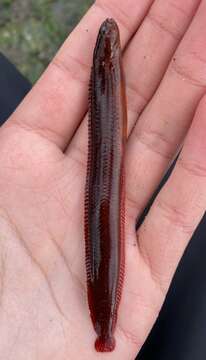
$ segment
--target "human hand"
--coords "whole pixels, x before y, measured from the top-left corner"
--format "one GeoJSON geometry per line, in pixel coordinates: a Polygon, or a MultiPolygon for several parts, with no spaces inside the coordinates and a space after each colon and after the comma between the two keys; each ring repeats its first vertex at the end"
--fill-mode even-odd
{"type": "Polygon", "coordinates": [[[95,335],[88,312],[85,282],[83,218],[84,190],[87,152],[87,123],[86,119],[88,83],[92,53],[99,25],[107,17],[114,17],[119,24],[124,52],[124,65],[127,89],[129,134],[126,157],[126,273],[115,336],[117,345],[114,352],[104,355],[111,359],[133,359],[141,347],[153,325],[163,302],[178,262],[205,209],[206,197],[205,131],[206,103],[204,97],[192,122],[194,112],[205,90],[206,80],[205,22],[206,4],[203,0],[192,22],[192,18],[201,0],[190,0],[181,3],[177,0],[102,1],[93,6],[67,40],[41,78],[8,121],[0,130],[0,245],[0,298],[1,310],[0,333],[0,357],[4,359],[26,360],[41,359],[95,359],[100,355],[94,351],[95,335]],[[135,223],[162,177],[184,142],[184,146],[172,176],[158,196],[144,222],[136,234],[135,223]]]}

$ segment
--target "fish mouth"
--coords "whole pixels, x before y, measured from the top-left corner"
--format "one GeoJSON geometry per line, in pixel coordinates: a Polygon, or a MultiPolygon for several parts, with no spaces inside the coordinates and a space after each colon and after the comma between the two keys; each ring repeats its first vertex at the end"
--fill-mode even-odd
{"type": "Polygon", "coordinates": [[[99,60],[105,61],[113,59],[117,53],[120,49],[120,39],[119,30],[117,24],[114,19],[110,18],[107,18],[102,24],[99,31],[95,48],[94,54],[94,58],[99,58],[99,60]]]}
{"type": "Polygon", "coordinates": [[[110,18],[107,18],[102,24],[100,28],[99,32],[102,37],[110,37],[113,41],[113,39],[117,41],[119,37],[118,38],[119,32],[117,24],[114,19],[110,18]]]}

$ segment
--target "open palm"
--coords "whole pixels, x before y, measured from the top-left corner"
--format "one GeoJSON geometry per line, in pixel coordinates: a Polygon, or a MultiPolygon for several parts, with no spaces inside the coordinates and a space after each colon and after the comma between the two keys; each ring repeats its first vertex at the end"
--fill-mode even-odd
{"type": "Polygon", "coordinates": [[[47,359],[95,359],[100,355],[94,351],[95,334],[89,317],[85,281],[83,220],[84,191],[87,151],[87,91],[92,53],[99,25],[107,17],[114,17],[119,24],[124,54],[124,64],[128,102],[128,118],[129,128],[126,159],[126,272],[115,337],[117,345],[114,352],[100,356],[115,359],[134,359],[152,327],[163,302],[174,272],[185,248],[204,212],[206,201],[206,147],[205,143],[206,123],[206,102],[203,97],[193,121],[195,110],[206,88],[206,30],[205,26],[206,2],[198,0],[189,0],[181,3],[177,0],[143,0],[135,1],[99,0],[91,8],[67,40],[41,78],[8,121],[0,130],[0,270],[0,358],[20,360],[47,359]],[[135,222],[183,143],[183,149],[172,175],[156,199],[142,226],[136,234],[135,222]]]}

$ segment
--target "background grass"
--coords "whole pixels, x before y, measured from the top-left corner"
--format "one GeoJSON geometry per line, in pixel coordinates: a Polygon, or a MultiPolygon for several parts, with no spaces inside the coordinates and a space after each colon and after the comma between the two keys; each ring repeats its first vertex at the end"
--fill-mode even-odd
{"type": "Polygon", "coordinates": [[[94,2],[91,0],[0,0],[0,51],[6,55],[33,84],[37,80],[57,50],[68,35],[88,8],[94,2]]]}

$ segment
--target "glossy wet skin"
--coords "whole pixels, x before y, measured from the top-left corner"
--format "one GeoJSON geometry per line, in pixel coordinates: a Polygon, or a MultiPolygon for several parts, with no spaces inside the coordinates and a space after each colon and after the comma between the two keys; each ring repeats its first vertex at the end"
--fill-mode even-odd
{"type": "Polygon", "coordinates": [[[94,61],[94,65],[99,63],[99,62],[103,61],[106,63],[110,63],[114,60],[116,56],[119,56],[120,50],[120,41],[119,30],[117,26],[117,25],[113,19],[107,19],[101,26],[99,32],[94,52],[94,56],[93,61],[94,61]]]}
{"type": "Polygon", "coordinates": [[[101,26],[94,52],[93,66],[91,76],[89,110],[89,143],[87,177],[85,204],[85,223],[86,257],[88,296],[89,307],[94,328],[98,336],[95,345],[97,351],[112,351],[115,346],[114,334],[117,318],[117,313],[120,300],[124,269],[124,185],[123,160],[125,141],[126,117],[126,103],[124,97],[124,87],[121,66],[121,55],[119,33],[118,28],[114,20],[108,19],[101,26]]]}

